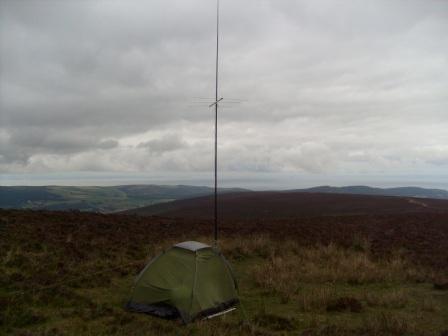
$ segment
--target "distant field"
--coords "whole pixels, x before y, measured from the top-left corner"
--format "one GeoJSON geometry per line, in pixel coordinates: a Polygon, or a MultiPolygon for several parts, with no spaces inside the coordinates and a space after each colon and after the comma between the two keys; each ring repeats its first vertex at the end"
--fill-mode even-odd
{"type": "Polygon", "coordinates": [[[154,255],[176,242],[193,239],[207,242],[212,234],[211,221],[68,212],[0,210],[0,334],[11,335],[293,335],[363,335],[370,336],[389,335],[442,336],[448,328],[448,291],[443,287],[448,281],[448,213],[419,213],[376,215],[315,216],[290,219],[229,220],[222,223],[221,249],[234,267],[240,287],[240,296],[243,306],[231,313],[208,321],[198,321],[184,327],[177,321],[168,321],[141,314],[129,313],[122,308],[130,292],[134,277],[154,255]]]}
{"type": "MultiPolygon", "coordinates": [[[[62,210],[76,210],[107,213],[111,212],[122,211],[128,209],[146,206],[154,204],[192,197],[196,197],[211,194],[214,190],[208,187],[188,186],[179,185],[175,186],[151,185],[125,185],[123,186],[99,187],[52,186],[32,187],[27,186],[19,187],[8,187],[0,186],[0,208],[31,209],[62,210]]],[[[234,191],[243,189],[221,189],[222,192],[234,191]]]]}

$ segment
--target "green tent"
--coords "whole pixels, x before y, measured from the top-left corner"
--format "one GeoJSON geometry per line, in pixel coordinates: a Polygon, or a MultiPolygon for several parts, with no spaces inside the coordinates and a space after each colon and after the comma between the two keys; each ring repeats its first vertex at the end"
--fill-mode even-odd
{"type": "Polygon", "coordinates": [[[202,318],[225,312],[238,304],[237,285],[229,265],[220,252],[216,249],[202,243],[191,241],[187,241],[173,246],[149,262],[137,277],[130,300],[127,304],[128,310],[146,313],[166,318],[174,318],[181,317],[183,321],[187,323],[197,318],[202,318]]]}

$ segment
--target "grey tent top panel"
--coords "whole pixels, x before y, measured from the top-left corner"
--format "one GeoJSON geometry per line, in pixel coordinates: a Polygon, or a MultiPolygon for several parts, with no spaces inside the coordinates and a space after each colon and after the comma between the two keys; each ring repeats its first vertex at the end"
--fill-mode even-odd
{"type": "Polygon", "coordinates": [[[173,246],[176,247],[177,247],[193,251],[195,251],[206,248],[210,248],[210,246],[196,241],[186,241],[177,244],[173,246]]]}

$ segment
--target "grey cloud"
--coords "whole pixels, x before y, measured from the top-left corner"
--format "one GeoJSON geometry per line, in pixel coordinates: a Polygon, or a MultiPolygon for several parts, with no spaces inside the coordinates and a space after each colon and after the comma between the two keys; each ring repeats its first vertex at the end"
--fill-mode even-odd
{"type": "MultiPolygon", "coordinates": [[[[298,171],[319,174],[323,172],[398,171],[408,169],[430,173],[436,167],[446,167],[447,128],[448,46],[445,42],[448,31],[448,3],[441,1],[394,0],[350,1],[320,1],[254,0],[244,1],[222,0],[221,81],[221,96],[246,100],[242,104],[220,111],[220,164],[223,170],[258,172],[298,171]]],[[[0,170],[5,171],[90,170],[121,171],[206,171],[211,163],[213,112],[206,108],[189,106],[194,97],[213,97],[214,73],[214,3],[206,0],[138,1],[23,1],[1,0],[0,5],[0,137],[1,143],[0,170]],[[141,158],[142,148],[154,154],[141,158]]]]}
{"type": "Polygon", "coordinates": [[[97,147],[104,150],[116,148],[119,144],[118,141],[111,139],[107,139],[109,140],[100,141],[102,142],[98,143],[97,147]]]}
{"type": "Polygon", "coordinates": [[[16,146],[33,150],[47,150],[51,152],[60,152],[65,153],[78,152],[92,147],[96,144],[94,139],[85,137],[80,134],[68,134],[54,130],[50,131],[39,128],[31,128],[24,131],[12,133],[9,140],[10,144],[16,146]]]}
{"type": "Polygon", "coordinates": [[[172,151],[184,148],[188,147],[187,146],[186,142],[182,140],[179,136],[173,135],[166,135],[161,138],[155,139],[148,141],[139,143],[136,148],[144,148],[148,150],[153,153],[158,153],[158,154],[172,151]]]}
{"type": "Polygon", "coordinates": [[[27,164],[31,157],[39,154],[66,155],[87,151],[91,151],[96,149],[109,150],[118,147],[118,141],[111,139],[99,139],[83,132],[82,130],[61,132],[56,129],[46,129],[33,127],[26,128],[3,134],[0,140],[0,156],[3,163],[9,162],[27,164]]]}

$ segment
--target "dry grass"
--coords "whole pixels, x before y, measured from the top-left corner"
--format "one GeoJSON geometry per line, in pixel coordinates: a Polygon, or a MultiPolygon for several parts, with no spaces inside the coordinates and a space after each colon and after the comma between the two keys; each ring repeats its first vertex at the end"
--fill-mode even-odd
{"type": "Polygon", "coordinates": [[[409,304],[410,299],[411,300],[412,296],[409,290],[403,289],[394,289],[394,290],[381,293],[369,291],[364,291],[359,297],[359,299],[365,301],[368,306],[374,307],[397,308],[402,308],[409,304]]]}
{"type": "Polygon", "coordinates": [[[239,236],[231,238],[223,238],[220,242],[220,248],[227,258],[232,259],[240,259],[250,257],[256,257],[267,258],[275,255],[281,252],[281,247],[277,244],[272,244],[272,241],[268,235],[256,235],[250,238],[239,236]]]}
{"type": "Polygon", "coordinates": [[[331,335],[338,336],[409,336],[416,336],[433,335],[418,329],[414,320],[409,316],[401,314],[386,312],[372,314],[367,318],[363,318],[359,326],[354,326],[353,322],[345,320],[343,320],[336,322],[325,323],[323,327],[313,329],[302,335],[313,336],[327,336],[331,335]]]}
{"type": "Polygon", "coordinates": [[[296,296],[295,300],[298,304],[300,311],[307,312],[324,312],[327,308],[330,303],[336,299],[337,293],[334,287],[330,285],[321,286],[310,288],[306,290],[299,291],[296,296]]]}
{"type": "Polygon", "coordinates": [[[359,331],[369,335],[410,335],[421,334],[416,328],[416,324],[409,317],[402,314],[382,312],[371,316],[363,321],[363,327],[359,331]]]}
{"type": "Polygon", "coordinates": [[[440,307],[437,304],[435,300],[431,297],[424,297],[421,303],[421,310],[425,312],[429,312],[433,313],[438,312],[440,311],[440,307]]]}
{"type": "Polygon", "coordinates": [[[117,243],[105,248],[85,248],[82,255],[73,255],[71,259],[66,257],[66,253],[71,253],[70,239],[64,238],[70,248],[55,250],[44,246],[34,249],[12,246],[0,253],[0,281],[6,293],[13,290],[42,286],[56,279],[89,274],[138,260],[142,265],[132,265],[94,277],[86,277],[49,291],[19,296],[12,301],[0,295],[0,320],[9,332],[31,330],[27,335],[271,335],[301,334],[305,329],[310,331],[302,335],[373,335],[437,335],[422,331],[424,327],[418,326],[416,316],[423,316],[421,320],[426,321],[434,316],[440,321],[446,307],[435,297],[421,295],[416,299],[411,291],[421,285],[415,283],[433,276],[410,264],[399,252],[383,258],[373,258],[370,249],[370,241],[359,235],[352,244],[344,248],[336,244],[305,246],[291,240],[284,241],[273,239],[269,235],[237,236],[221,240],[220,245],[223,253],[235,267],[241,284],[241,297],[247,308],[250,324],[241,323],[241,310],[210,321],[199,321],[186,327],[170,322],[135,314],[130,314],[122,309],[122,301],[127,296],[133,277],[149,259],[180,241],[191,239],[211,243],[208,237],[198,235],[194,237],[177,237],[143,243],[136,252],[135,247],[125,248],[117,243]],[[353,299],[358,300],[362,306],[361,312],[357,313],[352,309],[328,309],[334,306],[353,299]]]}
{"type": "Polygon", "coordinates": [[[387,259],[376,260],[372,258],[368,252],[344,249],[331,244],[329,245],[304,248],[297,247],[293,252],[285,251],[281,254],[270,257],[254,266],[251,271],[255,282],[262,288],[289,295],[296,293],[302,283],[344,283],[352,285],[368,284],[382,282],[397,282],[416,281],[422,277],[421,272],[409,264],[404,258],[397,254],[387,259]]]}

